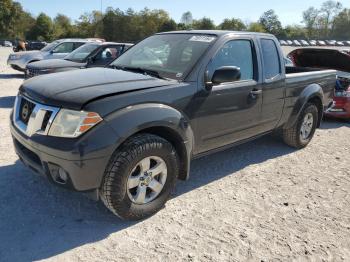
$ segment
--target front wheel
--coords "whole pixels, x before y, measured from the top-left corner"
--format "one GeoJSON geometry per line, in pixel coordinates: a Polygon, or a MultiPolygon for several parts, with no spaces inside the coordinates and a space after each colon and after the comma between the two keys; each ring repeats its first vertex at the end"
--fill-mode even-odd
{"type": "Polygon", "coordinates": [[[107,208],[119,217],[129,220],[138,220],[149,216],[155,213],[161,209],[169,198],[171,192],[174,188],[178,174],[178,158],[175,150],[171,143],[160,137],[149,134],[143,134],[132,137],[121,148],[114,153],[106,170],[103,182],[100,190],[102,199],[107,208]]]}
{"type": "Polygon", "coordinates": [[[292,147],[299,149],[306,147],[309,144],[313,137],[317,126],[318,120],[318,109],[316,105],[309,103],[305,107],[303,111],[296,122],[291,128],[287,129],[283,129],[283,136],[285,143],[292,147]]]}

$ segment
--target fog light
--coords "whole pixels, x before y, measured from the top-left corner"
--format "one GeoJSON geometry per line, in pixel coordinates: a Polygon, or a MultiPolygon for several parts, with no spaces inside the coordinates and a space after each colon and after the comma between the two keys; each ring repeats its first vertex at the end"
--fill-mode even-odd
{"type": "Polygon", "coordinates": [[[62,181],[67,182],[68,176],[66,172],[63,168],[59,168],[59,177],[62,181]]]}

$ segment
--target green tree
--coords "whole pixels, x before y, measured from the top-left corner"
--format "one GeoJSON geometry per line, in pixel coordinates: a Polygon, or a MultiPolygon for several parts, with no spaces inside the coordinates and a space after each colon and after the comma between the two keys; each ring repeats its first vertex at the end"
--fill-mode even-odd
{"type": "Polygon", "coordinates": [[[161,26],[159,30],[160,32],[164,32],[173,31],[177,30],[177,26],[176,22],[172,19],[169,20],[164,22],[161,26]]]}
{"type": "Polygon", "coordinates": [[[322,4],[321,11],[322,14],[323,28],[324,37],[328,37],[330,34],[331,29],[332,31],[334,18],[337,14],[338,15],[342,8],[342,4],[339,2],[334,1],[332,0],[328,0],[322,4]]]}
{"type": "Polygon", "coordinates": [[[204,30],[212,30],[216,28],[215,24],[214,23],[210,18],[205,17],[203,18],[198,20],[194,20],[192,25],[193,27],[193,29],[204,30]]]}
{"type": "Polygon", "coordinates": [[[103,16],[100,11],[94,11],[90,13],[84,13],[84,14],[80,16],[79,20],[77,22],[76,28],[77,32],[77,36],[82,37],[103,37],[103,16]]]}
{"type": "Polygon", "coordinates": [[[288,25],[290,26],[286,26],[284,30],[284,37],[288,38],[289,39],[303,39],[308,38],[307,35],[307,31],[304,27],[297,25],[288,25]]]}
{"type": "Polygon", "coordinates": [[[53,40],[53,23],[50,17],[43,13],[40,13],[36,20],[35,24],[32,28],[29,34],[29,38],[32,39],[51,41],[53,40]]]}
{"type": "Polygon", "coordinates": [[[252,22],[254,23],[250,23],[247,30],[250,32],[255,32],[266,33],[266,31],[264,27],[259,23],[257,22],[252,22]]]}
{"type": "Polygon", "coordinates": [[[337,39],[342,40],[346,40],[350,39],[350,29],[349,31],[350,25],[350,9],[343,9],[334,19],[333,25],[333,29],[332,36],[337,39]]]}
{"type": "Polygon", "coordinates": [[[0,0],[0,37],[3,38],[17,38],[15,37],[23,38],[29,27],[33,25],[32,20],[30,14],[24,12],[22,7],[20,3],[9,0],[0,0]]]}
{"type": "Polygon", "coordinates": [[[189,11],[188,11],[184,13],[181,18],[181,23],[185,25],[186,26],[191,26],[193,22],[194,18],[193,20],[193,16],[191,12],[189,11]]]}
{"type": "Polygon", "coordinates": [[[316,34],[316,30],[315,26],[317,22],[320,12],[319,10],[313,7],[311,7],[309,8],[303,12],[303,23],[305,24],[307,32],[307,36],[309,39],[314,37],[316,34]]]}
{"type": "Polygon", "coordinates": [[[246,25],[239,19],[233,18],[231,19],[224,19],[224,20],[218,27],[219,29],[224,30],[228,30],[243,31],[247,29],[246,25]]]}
{"type": "Polygon", "coordinates": [[[263,13],[264,14],[260,17],[259,22],[262,26],[266,32],[279,36],[282,32],[282,25],[279,19],[274,10],[271,9],[263,13]]]}
{"type": "Polygon", "coordinates": [[[54,37],[57,38],[64,38],[73,37],[75,34],[74,28],[71,22],[70,18],[62,14],[58,14],[54,19],[54,37]]]}

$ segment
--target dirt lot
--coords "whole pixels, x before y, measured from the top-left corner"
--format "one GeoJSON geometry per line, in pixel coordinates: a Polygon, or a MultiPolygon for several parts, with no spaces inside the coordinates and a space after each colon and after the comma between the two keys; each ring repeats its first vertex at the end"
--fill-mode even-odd
{"type": "Polygon", "coordinates": [[[173,197],[162,211],[148,219],[137,223],[123,222],[108,212],[101,203],[96,203],[77,193],[67,191],[52,185],[44,178],[34,174],[19,162],[12,145],[8,124],[8,117],[19,86],[24,77],[4,64],[10,49],[0,48],[0,261],[25,261],[38,260],[61,261],[259,261],[350,261],[350,170],[349,166],[350,144],[350,124],[345,122],[324,122],[309,147],[300,151],[295,151],[274,138],[269,137],[194,161],[192,166],[191,177],[188,182],[179,182],[173,197]]]}

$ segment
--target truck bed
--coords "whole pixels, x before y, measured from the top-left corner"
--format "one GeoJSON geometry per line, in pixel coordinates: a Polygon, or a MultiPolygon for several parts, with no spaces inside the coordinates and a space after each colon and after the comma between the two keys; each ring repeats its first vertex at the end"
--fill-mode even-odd
{"type": "Polygon", "coordinates": [[[288,113],[291,109],[292,110],[298,99],[303,96],[304,87],[315,84],[321,86],[324,94],[323,101],[324,109],[326,109],[331,102],[332,104],[332,99],[335,86],[336,78],[336,70],[327,70],[311,68],[297,67],[286,67],[286,92],[285,109],[288,113]]]}

